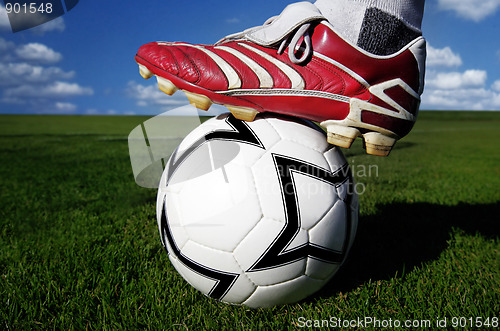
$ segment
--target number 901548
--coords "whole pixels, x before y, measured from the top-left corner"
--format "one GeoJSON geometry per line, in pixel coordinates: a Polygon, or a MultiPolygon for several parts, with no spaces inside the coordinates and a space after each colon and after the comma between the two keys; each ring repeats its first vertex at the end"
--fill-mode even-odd
{"type": "Polygon", "coordinates": [[[35,13],[44,14],[52,14],[53,9],[52,3],[48,2],[39,4],[35,3],[22,3],[24,4],[16,3],[11,3],[7,2],[5,5],[5,9],[8,14],[37,14],[35,13]]]}

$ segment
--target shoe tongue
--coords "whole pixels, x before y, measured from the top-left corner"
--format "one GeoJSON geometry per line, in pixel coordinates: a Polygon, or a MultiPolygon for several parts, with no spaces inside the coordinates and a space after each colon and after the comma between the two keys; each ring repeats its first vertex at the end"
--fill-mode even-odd
{"type": "Polygon", "coordinates": [[[289,5],[285,8],[282,13],[271,20],[271,23],[254,28],[248,29],[240,33],[228,36],[223,40],[235,39],[239,39],[243,38],[263,46],[270,46],[278,43],[285,39],[291,33],[303,24],[311,22],[326,19],[314,4],[307,2],[300,2],[289,5]]]}

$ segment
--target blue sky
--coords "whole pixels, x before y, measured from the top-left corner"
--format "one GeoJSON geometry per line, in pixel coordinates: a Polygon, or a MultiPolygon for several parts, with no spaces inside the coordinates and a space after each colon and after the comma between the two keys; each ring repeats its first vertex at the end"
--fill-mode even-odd
{"type": "MultiPolygon", "coordinates": [[[[229,34],[262,24],[267,18],[279,14],[285,6],[295,1],[186,1],[152,0],[142,2],[117,0],[95,1],[80,0],[78,5],[62,17],[32,29],[12,34],[5,10],[0,1],[0,113],[47,114],[124,114],[155,115],[188,103],[182,92],[169,97],[158,90],[154,80],[146,81],[140,77],[134,58],[135,53],[142,44],[152,41],[181,41],[210,44],[229,34]]],[[[421,109],[500,110],[500,0],[427,0],[422,28],[429,45],[426,78],[426,89],[422,98],[421,109]]]]}

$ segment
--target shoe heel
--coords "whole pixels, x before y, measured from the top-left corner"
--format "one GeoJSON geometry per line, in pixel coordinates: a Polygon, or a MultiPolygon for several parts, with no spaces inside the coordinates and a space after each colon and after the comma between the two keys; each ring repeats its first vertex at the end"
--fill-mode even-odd
{"type": "Polygon", "coordinates": [[[359,136],[360,134],[359,130],[351,127],[347,127],[339,125],[334,124],[330,124],[325,126],[327,133],[327,141],[331,144],[341,147],[346,148],[350,148],[355,138],[359,136]]]}
{"type": "Polygon", "coordinates": [[[379,156],[388,156],[397,140],[397,139],[389,137],[377,132],[370,132],[363,134],[364,141],[367,154],[379,156]]]}

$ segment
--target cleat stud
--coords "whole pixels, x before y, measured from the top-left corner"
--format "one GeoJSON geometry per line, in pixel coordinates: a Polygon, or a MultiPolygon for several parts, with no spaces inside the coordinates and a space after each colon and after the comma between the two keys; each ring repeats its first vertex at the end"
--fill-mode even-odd
{"type": "Polygon", "coordinates": [[[327,130],[327,139],[328,143],[341,147],[346,148],[350,148],[353,142],[360,134],[359,130],[349,127],[333,124],[329,124],[324,126],[327,130]]]}
{"type": "Polygon", "coordinates": [[[159,76],[157,76],[157,80],[158,84],[160,90],[170,96],[174,94],[178,89],[172,82],[166,79],[159,76]]]}
{"type": "Polygon", "coordinates": [[[184,91],[190,103],[190,104],[199,109],[207,111],[210,107],[212,105],[212,101],[207,97],[203,95],[198,94],[186,91],[184,91]]]}
{"type": "Polygon", "coordinates": [[[245,107],[235,106],[229,105],[225,105],[230,111],[234,116],[235,118],[246,121],[251,122],[253,121],[258,113],[258,111],[254,109],[245,107]]]}
{"type": "Polygon", "coordinates": [[[148,68],[143,65],[139,64],[139,72],[141,76],[145,79],[148,79],[152,77],[153,75],[153,74],[148,68]]]}
{"type": "Polygon", "coordinates": [[[367,154],[379,156],[388,156],[392,149],[397,139],[395,138],[389,137],[377,132],[370,132],[363,135],[365,144],[364,143],[367,154]]]}

